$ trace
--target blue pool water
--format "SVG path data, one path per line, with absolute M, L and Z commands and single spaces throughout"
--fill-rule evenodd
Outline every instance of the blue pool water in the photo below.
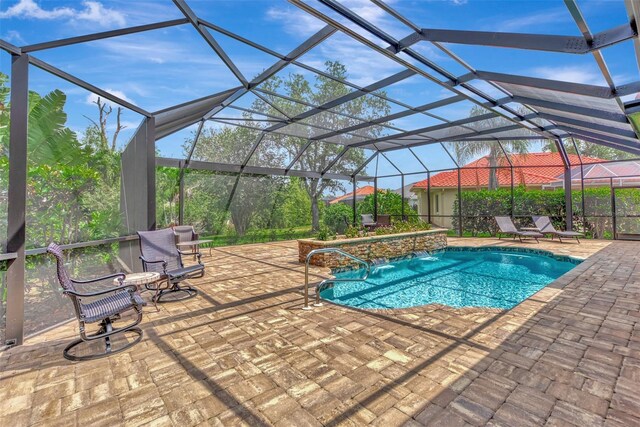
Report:
M 576 263 L 540 253 L 529 253 L 513 251 L 483 251 L 459 248 L 371 267 L 371 275 L 366 282 L 342 282 L 321 291 L 321 297 L 339 304 L 362 308 L 404 308 L 436 303 L 454 307 L 488 307 L 506 309 L 513 307 L 574 267 Z M 336 278 L 351 278 L 360 277 L 365 273 L 362 269 L 334 274 Z

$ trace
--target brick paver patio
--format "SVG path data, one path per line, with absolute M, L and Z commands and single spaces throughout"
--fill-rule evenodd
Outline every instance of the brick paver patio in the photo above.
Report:
M 327 305 L 310 311 L 301 311 L 303 274 L 294 241 L 213 249 L 213 258 L 207 258 L 207 277 L 194 281 L 202 294 L 187 302 L 162 305 L 159 312 L 147 306 L 143 341 L 128 352 L 97 361 L 74 363 L 64 360 L 61 352 L 68 341 L 77 336 L 75 321 L 27 341 L 25 345 L 0 354 L 0 426 L 44 425 L 85 426 L 145 425 L 264 425 L 295 426 L 376 424 L 382 426 L 431 424 L 441 426 L 484 425 L 525 426 L 529 425 L 628 426 L 640 423 L 640 243 L 586 241 L 582 245 L 547 242 L 529 246 L 586 256 L 598 251 L 575 269 L 510 311 L 457 309 L 429 306 L 403 311 L 371 312 Z M 451 245 L 516 244 L 511 242 L 483 239 L 451 239 Z M 326 270 L 313 269 L 314 274 L 327 274 Z

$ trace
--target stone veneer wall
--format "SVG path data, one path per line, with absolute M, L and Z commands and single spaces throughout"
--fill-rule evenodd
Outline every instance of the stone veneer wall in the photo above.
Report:
M 309 252 L 314 249 L 334 247 L 367 261 L 400 257 L 416 252 L 429 251 L 445 248 L 447 244 L 446 230 L 442 229 L 357 238 L 326 241 L 307 239 L 298 240 L 299 252 L 299 262 L 304 263 Z M 351 260 L 334 252 L 314 255 L 311 259 L 310 265 L 333 268 L 350 266 L 356 264 Z

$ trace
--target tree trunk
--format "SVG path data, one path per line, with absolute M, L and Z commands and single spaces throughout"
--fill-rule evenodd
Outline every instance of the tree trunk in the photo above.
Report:
M 319 195 L 315 194 L 311 196 L 311 202 L 312 224 L 312 230 L 316 232 L 319 228 L 319 215 L 318 196 Z
M 488 190 L 495 190 L 499 188 L 499 184 L 497 174 L 498 159 L 492 152 L 489 157 L 489 165 L 490 169 L 489 171 L 489 175 Z

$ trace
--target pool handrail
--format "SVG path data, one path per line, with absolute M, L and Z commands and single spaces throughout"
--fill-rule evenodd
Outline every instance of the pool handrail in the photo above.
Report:
M 348 279 L 328 278 L 321 281 L 316 287 L 316 293 L 314 307 L 322 306 L 320 299 L 319 290 L 322 285 L 331 282 L 345 282 L 366 281 L 370 273 L 370 263 L 364 260 L 337 248 L 319 248 L 311 251 L 307 254 L 305 264 L 305 276 L 304 303 L 303 310 L 310 310 L 309 301 L 309 266 L 311 257 L 320 253 L 337 253 L 365 266 L 366 269 L 365 274 L 362 278 Z

